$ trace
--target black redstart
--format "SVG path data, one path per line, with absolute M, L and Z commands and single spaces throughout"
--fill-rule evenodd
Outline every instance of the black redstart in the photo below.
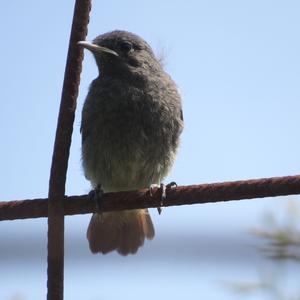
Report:
M 124 31 L 112 31 L 96 37 L 92 43 L 84 41 L 78 43 L 93 53 L 99 70 L 99 76 L 91 83 L 89 91 L 83 107 L 81 128 L 82 138 L 82 162 L 85 175 L 94 188 L 101 186 L 104 192 L 110 192 L 134 190 L 148 188 L 153 184 L 160 184 L 171 168 L 175 158 L 179 143 L 179 137 L 183 128 L 183 119 L 181 105 L 181 99 L 175 83 L 164 70 L 160 62 L 155 56 L 150 46 L 140 37 L 132 33 Z M 145 238 L 152 239 L 154 235 L 154 228 L 147 209 L 107 213 L 93 213 L 87 232 L 90 248 L 93 253 L 105 253 L 116 250 L 123 255 L 136 253 L 139 247 L 143 245 Z

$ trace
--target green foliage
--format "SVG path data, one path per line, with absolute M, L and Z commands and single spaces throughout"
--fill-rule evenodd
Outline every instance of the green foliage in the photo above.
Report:
M 261 239 L 265 242 L 264 246 L 259 246 L 258 250 L 269 262 L 268 267 L 263 269 L 259 269 L 258 274 L 258 278 L 253 282 L 235 282 L 229 284 L 231 290 L 236 293 L 242 296 L 246 296 L 260 293 L 273 300 L 300 300 L 300 290 L 292 292 L 286 289 L 285 282 L 288 277 L 287 268 L 288 263 L 294 267 L 300 267 L 300 207 L 294 202 L 289 201 L 282 215 L 280 213 L 268 212 L 263 216 L 263 224 L 262 228 L 257 228 L 250 230 L 250 233 Z

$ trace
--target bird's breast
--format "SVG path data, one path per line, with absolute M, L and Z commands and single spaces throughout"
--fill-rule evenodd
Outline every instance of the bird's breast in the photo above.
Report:
M 95 184 L 101 183 L 108 190 L 116 189 L 120 190 L 146 187 L 153 183 L 159 182 L 169 169 L 173 162 L 177 146 L 172 143 L 174 119 L 167 113 L 171 110 L 161 101 L 157 101 L 155 94 L 147 93 L 143 90 L 130 87 L 118 87 L 107 90 L 91 91 L 86 101 L 83 111 L 82 127 L 87 133 L 83 143 L 82 151 L 83 155 L 83 164 L 86 176 Z

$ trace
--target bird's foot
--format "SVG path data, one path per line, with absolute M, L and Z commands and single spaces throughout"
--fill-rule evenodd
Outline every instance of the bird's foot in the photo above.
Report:
M 161 190 L 161 201 L 160 205 L 157 209 L 159 214 L 161 214 L 162 210 L 162 207 L 167 197 L 167 190 L 168 190 L 174 187 L 177 187 L 177 183 L 173 181 L 171 182 L 170 183 L 166 185 L 162 183 L 161 184 L 160 186 Z
M 153 195 L 153 190 L 158 188 L 161 186 L 157 184 L 151 184 L 149 188 L 149 193 L 151 198 Z
M 161 214 L 162 210 L 162 207 L 167 197 L 167 190 L 173 187 L 175 187 L 177 186 L 176 182 L 172 182 L 166 185 L 162 183 L 159 185 L 155 184 L 151 184 L 149 190 L 150 195 L 152 198 L 153 194 L 153 189 L 156 188 L 160 187 L 161 191 L 161 200 L 160 204 L 157 208 L 159 214 Z
M 89 192 L 89 196 L 90 200 L 91 200 L 95 203 L 96 211 L 97 213 L 102 214 L 102 201 L 104 192 L 103 191 L 101 184 L 100 184 L 95 187 L 97 188 L 95 188 Z

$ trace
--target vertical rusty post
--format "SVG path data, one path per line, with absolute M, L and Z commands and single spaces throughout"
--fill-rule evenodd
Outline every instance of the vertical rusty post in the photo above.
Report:
M 91 5 L 91 0 L 76 0 L 74 12 L 67 59 L 60 107 L 53 153 L 49 185 L 48 218 L 48 280 L 47 285 L 48 289 L 47 300 L 63 300 L 64 252 L 64 214 L 63 201 L 65 193 L 65 187 L 66 177 L 73 125 L 75 114 L 77 96 L 80 79 L 81 67 L 83 56 L 83 52 L 81 48 L 77 46 L 77 41 L 85 39 L 87 32 L 87 27 Z

